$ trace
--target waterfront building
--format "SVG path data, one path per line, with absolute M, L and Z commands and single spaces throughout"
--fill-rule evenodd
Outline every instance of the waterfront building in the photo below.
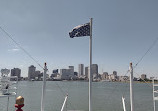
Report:
M 84 64 L 79 64 L 78 67 L 78 73 L 79 77 L 84 75 Z
M 60 81 L 61 79 L 61 75 L 59 74 L 58 73 L 56 77 L 53 77 L 53 80 L 56 81 Z
M 69 69 L 72 71 L 69 71 L 73 74 L 71 75 L 74 75 L 74 66 L 69 66 Z
M 109 80 L 112 81 L 117 81 L 118 80 L 117 73 L 116 71 L 113 71 L 113 74 L 109 75 Z
M 95 75 L 96 80 L 98 77 L 98 65 L 96 64 L 92 64 L 91 69 L 92 72 L 91 73 L 94 77 Z
M 109 75 L 109 80 L 112 81 L 117 81 L 118 80 L 117 73 L 116 71 L 113 71 L 113 74 Z
M 17 68 L 13 68 L 15 69 L 11 69 L 11 76 L 17 76 L 19 81 L 21 78 L 21 69 Z
M 108 72 L 103 72 L 102 77 L 101 75 L 102 80 L 108 80 L 109 78 Z
M 72 79 L 71 78 L 71 70 L 69 69 L 60 69 L 61 79 L 66 80 Z
M 150 77 L 150 80 L 153 80 L 154 78 L 155 77 Z
M 39 80 L 39 77 L 41 73 L 39 72 L 41 71 L 35 71 L 35 79 L 38 80 Z
M 58 73 L 58 69 L 54 69 L 52 72 L 51 76 L 49 77 L 53 79 L 54 77 L 58 77 L 56 76 L 60 73 Z
M 115 75 L 114 74 L 110 74 L 109 77 L 110 82 L 111 81 L 115 81 Z
M 38 80 L 42 80 L 43 78 L 43 72 L 38 75 Z
M 72 69 L 74 72 L 74 66 L 69 66 L 69 69 Z
M 143 80 L 147 79 L 147 75 L 146 74 L 142 74 L 141 77 L 142 81 Z
M 102 80 L 102 74 L 98 74 L 98 81 Z
M 36 67 L 32 65 L 28 68 L 28 80 L 35 79 L 35 73 Z
M 91 73 L 93 77 L 93 79 L 97 79 L 98 77 L 98 65 L 96 64 L 92 64 L 91 69 Z M 89 77 L 89 67 L 85 67 L 85 75 L 88 79 Z
M 58 73 L 58 69 L 54 69 L 52 72 L 53 74 L 57 74 Z
M 60 73 L 62 81 L 63 80 L 69 80 L 74 77 L 74 67 L 70 66 L 69 65 L 69 69 L 60 69 Z
M 37 77 L 41 74 L 40 71 L 35 71 L 35 77 Z
M 89 67 L 85 67 L 85 75 L 88 79 L 89 75 Z
M 77 76 L 78 76 L 78 72 L 74 72 L 74 75 Z
M 122 82 L 126 81 L 129 81 L 129 77 L 127 76 L 118 76 L 118 81 Z

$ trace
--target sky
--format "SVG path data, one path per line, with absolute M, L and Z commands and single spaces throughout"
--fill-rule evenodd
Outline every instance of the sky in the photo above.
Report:
M 75 26 L 89 22 L 91 17 L 93 20 L 93 50 L 92 48 L 93 58 L 92 63 L 99 65 L 99 73 L 106 72 L 110 74 L 114 71 L 118 71 L 118 75 L 125 75 L 131 62 L 135 65 L 158 37 L 158 1 L 154 0 L 134 0 L 130 1 L 124 0 L 0 0 L 0 26 L 11 35 L 12 38 L 22 47 L 36 60 L 43 66 L 46 61 L 49 70 L 48 74 L 51 74 L 53 69 L 57 69 L 68 68 L 68 66 L 75 66 L 75 71 L 78 71 L 78 64 L 84 64 L 84 66 L 89 66 L 89 37 L 70 38 L 68 34 Z M 32 65 L 36 66 L 36 69 L 42 71 L 42 69 L 11 40 L 7 36 L 1 29 L 0 31 L 0 69 L 5 68 L 11 69 L 15 67 L 22 69 L 22 76 L 26 77 L 28 74 L 28 67 Z M 148 77 L 153 76 L 157 76 L 158 70 L 158 43 L 156 43 L 134 70 L 136 76 L 143 74 L 147 74 Z

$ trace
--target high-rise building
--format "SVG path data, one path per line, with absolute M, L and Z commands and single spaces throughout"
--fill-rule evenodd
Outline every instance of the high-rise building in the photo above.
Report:
M 41 72 L 39 71 L 35 71 L 35 77 L 39 78 L 38 77 L 40 76 Z
M 74 66 L 69 66 L 69 69 L 60 69 L 60 71 L 61 79 L 65 80 L 69 80 L 73 78 L 74 76 Z
M 72 76 L 74 76 L 74 66 L 69 66 L 69 70 L 70 70 Z
M 85 76 L 88 77 L 89 77 L 89 67 L 85 67 Z
M 84 64 L 79 64 L 78 67 L 78 74 L 79 76 L 83 76 L 84 74 Z
M 28 80 L 35 79 L 35 75 L 37 75 L 35 73 L 36 67 L 32 65 L 28 68 Z
M 91 73 L 92 75 L 98 77 L 98 65 L 96 64 L 92 64 L 91 69 L 92 72 Z
M 74 75 L 74 66 L 69 66 L 69 68 L 72 72 Z
M 74 76 L 73 72 L 74 73 L 72 70 L 73 69 L 60 69 L 61 79 L 65 80 L 69 80 L 72 79 L 70 78 Z
M 13 68 L 15 69 L 11 69 L 11 76 L 17 76 L 19 81 L 21 77 L 21 69 L 17 68 Z
M 91 67 L 91 73 L 93 77 L 98 78 L 98 65 L 96 64 L 92 64 Z M 85 67 L 85 76 L 89 78 L 89 67 Z

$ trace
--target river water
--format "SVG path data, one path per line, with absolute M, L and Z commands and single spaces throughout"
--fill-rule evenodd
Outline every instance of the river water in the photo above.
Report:
M 72 81 L 49 81 L 46 83 L 47 89 L 46 87 L 45 111 L 60 111 L 61 108 L 66 94 L 68 93 L 68 99 L 67 104 L 65 109 L 69 110 L 88 111 L 88 82 Z M 92 87 L 92 107 L 93 111 L 123 111 L 122 104 L 122 98 L 123 94 L 126 99 L 126 107 L 127 111 L 130 111 L 129 89 L 129 83 L 111 82 L 93 82 Z M 40 111 L 41 98 L 42 88 L 42 81 L 31 81 L 33 82 L 26 81 L 22 81 L 18 83 L 18 96 L 20 95 L 24 97 L 25 101 L 25 105 L 23 108 L 24 111 Z M 146 85 L 148 84 L 142 83 L 134 83 L 134 101 L 135 111 L 153 111 L 152 90 L 152 84 Z M 6 111 L 7 109 L 7 98 L 0 98 L 0 111 Z M 9 111 L 15 111 L 14 106 L 15 100 L 14 96 L 10 98 L 9 107 Z M 151 87 L 148 86 L 150 85 Z

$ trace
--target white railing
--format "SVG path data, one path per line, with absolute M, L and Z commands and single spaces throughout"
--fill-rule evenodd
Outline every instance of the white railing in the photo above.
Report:
M 9 103 L 9 97 L 15 97 L 15 101 L 16 100 L 17 94 L 17 89 L 18 77 L 17 76 L 13 76 L 9 77 L 7 76 L 3 77 L 4 76 L 0 77 L 0 93 L 1 91 L 0 97 L 7 97 L 8 98 L 7 105 L 7 111 L 8 111 Z M 11 81 L 11 79 L 17 80 L 15 81 Z
M 158 93 L 158 90 L 155 89 L 155 87 L 158 87 L 158 84 L 155 84 L 155 81 L 153 77 L 153 99 L 154 111 L 156 111 L 156 101 L 158 101 L 158 95 L 157 97 L 155 93 Z

